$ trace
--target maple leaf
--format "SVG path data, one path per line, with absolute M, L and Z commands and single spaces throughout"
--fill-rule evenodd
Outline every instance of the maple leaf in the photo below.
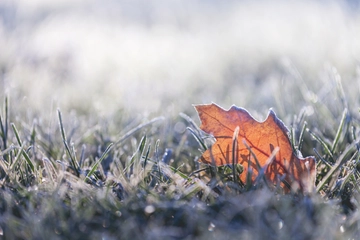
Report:
M 253 118 L 247 110 L 233 106 L 227 111 L 213 103 L 208 105 L 194 105 L 197 111 L 201 122 L 200 128 L 205 132 L 214 136 L 216 140 L 212 147 L 205 151 L 201 157 L 201 161 L 208 164 L 214 164 L 217 166 L 234 163 L 243 165 L 244 172 L 240 174 L 240 178 L 245 184 L 249 166 L 252 170 L 252 181 L 254 181 L 261 171 L 264 171 L 264 175 L 268 181 L 274 184 L 282 181 L 281 185 L 285 192 L 300 190 L 306 192 L 310 192 L 315 185 L 316 163 L 315 158 L 311 156 L 306 158 L 298 157 L 293 151 L 288 134 L 289 131 L 284 124 L 271 109 L 265 121 L 259 122 Z

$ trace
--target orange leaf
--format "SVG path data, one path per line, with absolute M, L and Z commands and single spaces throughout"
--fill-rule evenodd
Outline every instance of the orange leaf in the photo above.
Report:
M 213 135 L 217 139 L 213 146 L 204 152 L 201 158 L 201 162 L 212 164 L 213 160 L 216 166 L 228 164 L 232 164 L 234 158 L 236 164 L 241 164 L 245 171 L 240 175 L 240 179 L 245 183 L 249 164 L 252 169 L 252 180 L 254 181 L 262 168 L 266 168 L 265 173 L 267 180 L 274 184 L 281 181 L 281 179 L 286 181 L 290 185 L 282 184 L 281 185 L 286 193 L 290 191 L 289 185 L 295 191 L 299 189 L 308 192 L 313 190 L 315 179 L 315 157 L 310 157 L 302 158 L 295 155 L 290 142 L 288 134 L 288 130 L 284 124 L 271 109 L 268 116 L 264 122 L 258 122 L 251 116 L 247 110 L 233 106 L 229 110 L 225 110 L 215 104 L 197 105 L 195 107 L 202 123 L 200 127 L 205 132 Z M 237 143 L 233 146 L 234 139 L 233 138 L 235 129 L 237 133 Z M 259 170 L 254 155 L 261 167 Z M 271 155 L 274 158 L 270 159 Z

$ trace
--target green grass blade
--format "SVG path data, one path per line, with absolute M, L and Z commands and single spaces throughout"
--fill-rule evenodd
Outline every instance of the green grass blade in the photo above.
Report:
M 324 186 L 333 176 L 334 173 L 339 169 L 347 159 L 346 158 L 348 155 L 353 149 L 356 144 L 354 141 L 351 145 L 349 145 L 339 157 L 335 165 L 331 167 L 331 168 L 329 171 L 317 186 L 316 189 L 317 192 L 319 192 Z
M 187 121 L 191 126 L 199 130 L 200 129 L 191 117 L 190 117 L 184 113 L 179 113 L 180 117 L 181 117 Z
M 151 147 L 150 143 L 149 145 L 146 152 L 144 159 L 144 164 L 143 165 L 145 170 L 147 164 L 147 160 L 148 161 L 151 148 Z
M 276 147 L 272 152 L 270 156 L 268 158 L 265 164 L 260 168 L 258 172 L 258 176 L 256 178 L 254 182 L 256 183 L 260 181 L 262 179 L 264 180 L 266 185 L 268 186 L 268 185 L 265 174 L 268 167 L 273 162 L 276 157 L 276 154 L 279 152 L 280 148 L 278 147 Z
M 65 149 L 67 154 L 70 159 L 70 162 L 75 172 L 78 177 L 80 176 L 80 171 L 79 166 L 74 156 L 73 155 L 71 150 L 68 144 L 64 128 L 63 124 L 61 111 L 58 108 L 57 112 L 58 112 L 59 125 L 62 138 Z
M 185 128 L 191 132 L 189 133 L 191 133 L 202 148 L 204 151 L 208 149 L 208 148 L 199 135 L 200 131 L 202 131 L 192 119 L 187 115 L 183 113 L 178 114 L 189 123 L 196 131 L 189 127 Z
M 85 160 L 85 154 L 86 146 L 87 145 L 83 144 L 81 150 L 81 152 L 79 164 L 80 169 L 82 168 L 84 160 Z
M 35 145 L 36 135 L 36 122 L 34 122 L 32 126 L 32 128 L 30 138 L 30 144 L 34 146 Z
M 71 144 L 71 155 L 72 155 L 74 159 L 74 164 L 75 162 L 76 166 L 79 170 L 80 171 L 81 171 L 78 160 L 77 160 L 75 148 L 73 141 Z
M 8 108 L 9 110 L 8 104 L 9 106 L 8 98 L 6 95 L 4 103 L 5 113 L 5 117 L 3 121 L 2 119 L 1 112 L 0 115 L 0 127 L 1 131 L 0 134 L 2 138 L 3 142 L 3 148 L 4 150 L 7 149 L 7 141 L 8 131 L 9 117 Z
M 208 170 L 208 167 L 203 167 L 205 168 L 198 169 L 190 173 L 189 176 L 190 177 L 198 173 Z
M 211 162 L 211 166 L 209 166 L 210 174 L 213 179 L 217 179 L 218 173 L 218 167 L 216 165 L 215 159 L 213 155 L 212 148 L 212 146 L 210 146 L 209 150 Z
M 137 156 L 141 156 L 137 159 L 139 160 L 141 159 L 142 153 L 143 153 L 146 142 L 146 136 L 144 136 L 140 141 L 140 143 L 137 149 L 130 159 L 129 164 L 124 168 L 125 172 L 128 172 L 129 170 L 134 164 L 137 158 L 135 157 Z M 141 164 L 135 164 L 137 166 Z
M 21 156 L 23 151 L 23 147 L 20 147 L 19 151 L 15 157 L 15 159 L 11 165 L 10 168 L 10 170 L 14 170 L 14 169 L 17 165 L 17 164 L 20 160 L 21 159 L 20 156 Z
M 3 144 L 4 144 L 3 149 L 6 149 L 6 137 L 5 130 L 3 122 L 1 112 L 0 115 L 0 137 L 2 138 Z
M 204 151 L 207 150 L 207 147 L 200 137 L 199 137 L 195 131 L 189 127 L 187 127 L 187 130 L 191 131 L 190 132 L 194 137 L 196 141 L 197 141 Z
M 245 140 L 243 140 L 243 142 L 245 146 L 249 151 L 250 153 L 253 157 L 255 159 L 256 165 L 259 171 L 262 167 L 259 162 L 256 155 L 252 150 L 250 146 L 249 146 Z
M 146 135 L 144 136 L 143 137 L 140 142 L 139 148 L 137 149 L 139 149 L 139 153 L 142 154 L 144 151 L 146 143 L 147 138 Z
M 331 168 L 332 166 L 329 162 L 324 159 L 315 148 L 313 150 L 318 158 L 328 167 Z
M 345 108 L 343 112 L 342 117 L 340 122 L 339 127 L 335 136 L 333 143 L 331 147 L 331 152 L 335 152 L 334 151 L 339 141 L 341 135 L 343 131 L 344 126 L 346 122 L 346 119 L 348 115 L 348 110 Z
M 77 163 L 76 162 L 73 156 L 72 155 L 70 148 L 68 145 L 69 144 L 65 141 L 63 141 L 64 147 L 65 145 L 66 152 L 68 156 L 70 159 L 71 166 L 72 166 L 75 172 L 78 177 L 80 176 L 80 170 Z
M 58 114 L 59 123 L 60 127 L 60 131 L 62 136 L 63 141 L 67 142 L 66 136 L 63 124 L 61 111 L 59 109 L 57 110 Z
M 85 181 L 89 179 L 90 179 L 90 178 L 96 170 L 101 162 L 104 160 L 107 155 L 111 150 L 113 145 L 115 144 L 112 143 L 111 142 L 105 150 L 101 157 L 97 160 L 88 173 L 85 178 Z
M 146 153 L 144 157 L 144 161 L 143 166 L 144 172 L 143 170 L 144 174 L 143 179 L 145 178 L 146 168 L 147 163 L 148 161 L 151 148 L 151 147 L 150 143 L 147 149 Z
M 276 155 L 276 153 L 280 150 L 276 148 L 275 148 L 267 161 L 264 166 L 261 166 L 260 163 L 257 158 L 256 154 L 252 151 L 251 147 L 247 144 L 245 140 L 244 139 L 244 144 L 249 151 L 251 155 L 254 159 L 255 160 L 258 172 L 259 173 L 261 173 L 262 169 L 264 169 L 263 173 L 265 173 L 265 171 L 268 166 L 274 159 Z M 246 179 L 246 184 L 248 190 L 251 187 L 252 183 L 252 177 L 253 171 L 250 164 L 250 159 L 249 157 L 248 166 L 248 171 Z M 262 178 L 266 186 L 269 188 L 269 184 L 267 178 L 266 180 L 265 174 L 258 174 L 257 178 L 259 178 L 259 176 Z
M 164 117 L 157 117 L 145 123 L 141 124 L 134 128 L 129 131 L 125 134 L 119 139 L 115 142 L 115 145 L 117 145 L 125 140 L 136 132 L 147 126 L 152 124 L 158 121 L 160 121 L 164 120 Z
M 302 128 L 299 136 L 298 145 L 298 150 L 301 151 L 302 147 L 303 140 L 305 129 L 306 131 L 307 126 L 307 122 L 305 121 Z
M 27 163 L 30 167 L 33 173 L 35 170 L 35 169 L 34 165 L 31 160 L 27 153 L 26 152 L 26 151 L 21 150 L 22 153 Z M 15 126 L 14 123 L 11 123 L 11 126 L 14 132 L 16 138 L 20 147 L 21 147 L 22 150 L 23 146 L 21 139 L 20 139 L 18 131 Z
M 135 161 L 135 166 L 137 170 L 137 173 L 139 173 L 141 169 L 141 164 L 140 162 L 142 158 L 143 153 L 144 153 L 147 140 L 146 134 L 141 140 L 140 143 L 138 150 L 138 152 L 137 156 L 139 156 L 135 159 L 136 163 Z
M 181 171 L 176 168 L 173 167 L 169 165 L 166 165 L 176 174 L 177 174 L 182 178 L 188 180 L 192 179 L 190 178 L 185 174 L 181 172 Z
M 332 158 L 330 159 L 334 159 L 332 151 L 331 151 L 326 143 L 314 133 L 311 130 L 307 129 L 307 130 L 314 139 L 319 142 L 324 149 L 326 153 L 327 154 Z
M 296 143 L 295 132 L 294 127 L 291 127 L 290 130 L 290 138 L 291 146 L 294 152 L 295 150 L 296 152 L 295 145 L 296 147 Z
M 233 135 L 232 144 L 232 167 L 233 181 L 236 182 L 236 174 L 235 163 L 236 165 L 238 161 L 237 156 L 238 150 L 237 152 L 238 144 L 238 138 L 239 130 L 240 130 L 239 126 L 237 126 L 234 131 Z
M 155 159 L 157 163 L 159 160 L 159 150 L 160 140 L 158 139 L 155 144 Z
M 21 139 L 20 140 L 19 134 L 17 128 L 16 128 L 14 123 L 11 123 L 11 126 L 13 130 L 17 141 L 20 147 L 23 145 Z

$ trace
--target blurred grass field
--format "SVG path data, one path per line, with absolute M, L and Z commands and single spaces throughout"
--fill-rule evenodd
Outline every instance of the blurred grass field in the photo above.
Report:
M 355 2 L 311 1 L 227 1 L 111 1 L 5 1 L 0 2 L 0 174 L 0 235 L 6 239 L 216 239 L 242 238 L 249 239 L 357 239 L 359 235 L 359 156 L 360 24 L 359 6 Z M 198 160 L 201 155 L 201 146 L 187 128 L 191 128 L 197 137 L 207 143 L 207 136 L 198 130 L 199 120 L 192 105 L 213 102 L 228 109 L 232 104 L 246 108 L 259 120 L 263 120 L 271 107 L 290 129 L 292 144 L 305 156 L 314 155 L 318 162 L 316 191 L 306 196 L 295 194 L 283 195 L 258 186 L 247 189 L 227 177 L 209 179 Z

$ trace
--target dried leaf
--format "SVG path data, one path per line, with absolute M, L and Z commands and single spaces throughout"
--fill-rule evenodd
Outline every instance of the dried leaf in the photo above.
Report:
M 305 158 L 298 157 L 293 151 L 288 134 L 289 131 L 281 120 L 277 118 L 276 114 L 270 109 L 268 116 L 264 122 L 259 122 L 252 117 L 247 110 L 234 106 L 232 106 L 229 110 L 225 110 L 215 104 L 197 105 L 195 107 L 202 123 L 200 127 L 205 132 L 214 136 L 216 140 L 213 146 L 204 152 L 201 158 L 202 162 L 210 164 L 214 162 L 216 166 L 228 164 L 232 164 L 234 159 L 236 164 L 241 164 L 245 171 L 240 175 L 240 179 L 245 183 L 249 165 L 252 169 L 252 182 L 256 179 L 261 169 L 265 169 L 265 175 L 266 179 L 275 185 L 282 180 L 281 186 L 283 187 L 285 192 L 289 192 L 290 188 L 294 191 L 300 190 L 306 192 L 312 191 L 315 184 L 316 165 L 315 158 L 310 156 Z M 237 144 L 233 147 L 234 138 L 234 132 L 238 126 Z M 257 166 L 257 160 L 261 167 Z M 284 181 L 288 183 L 284 185 Z

